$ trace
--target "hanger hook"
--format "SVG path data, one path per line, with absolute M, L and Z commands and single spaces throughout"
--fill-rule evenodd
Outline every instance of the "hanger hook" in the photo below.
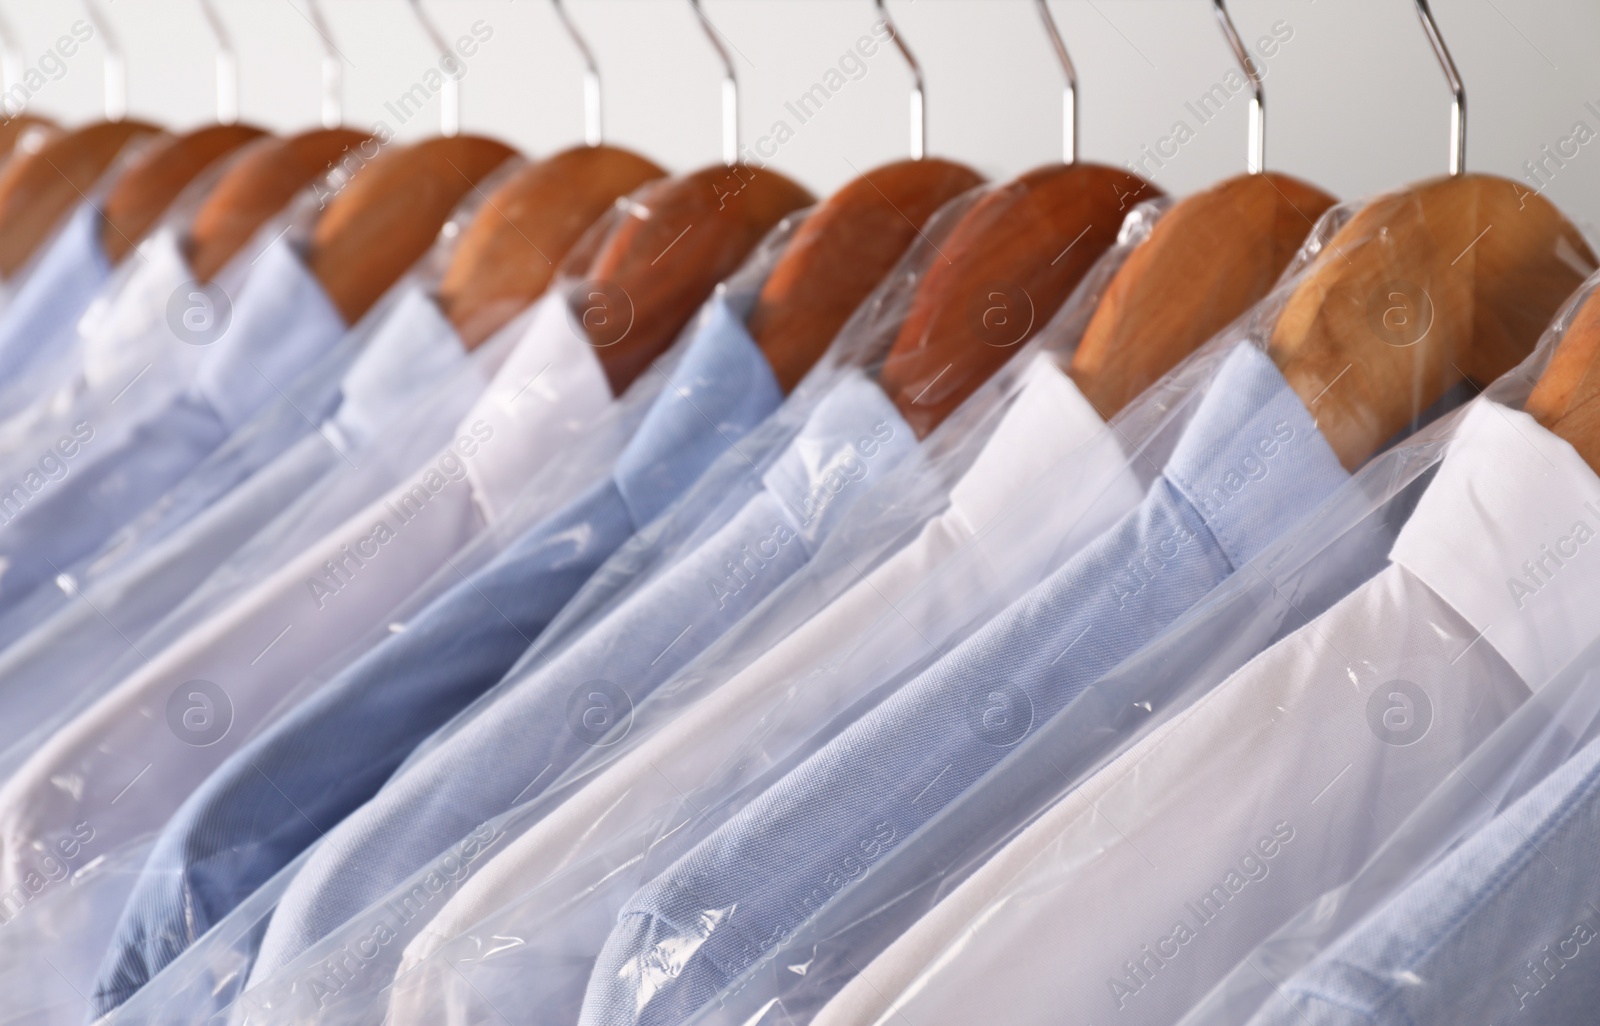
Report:
M 319 0 L 307 0 L 309 18 L 318 37 L 323 51 L 322 74 L 321 122 L 326 129 L 338 128 L 343 123 L 342 104 L 343 93 L 341 56 L 333 40 L 322 10 Z
M 1227 10 L 1225 0 L 1213 0 L 1215 14 L 1225 38 L 1233 52 L 1235 58 L 1251 85 L 1252 93 L 1249 114 L 1249 127 L 1246 169 L 1249 174 L 1256 174 L 1265 170 L 1265 108 L 1263 79 L 1256 61 L 1248 53 Z
M 1430 10 L 1427 0 L 1415 0 L 1417 12 L 1429 41 L 1444 73 L 1449 87 L 1452 93 L 1450 175 L 1455 176 L 1464 173 L 1466 149 L 1466 126 L 1465 122 L 1466 102 L 1465 88 L 1447 46 Z
M 1078 140 L 1077 120 L 1078 106 L 1077 89 L 1078 83 L 1076 71 L 1056 22 L 1046 0 L 1036 0 L 1036 5 L 1041 17 L 1045 30 L 1065 77 L 1063 92 L 1063 162 L 1070 165 L 1076 161 Z
M 572 20 L 562 0 L 551 0 L 556 12 L 568 36 L 578 50 L 585 65 L 584 82 L 585 122 L 585 144 L 592 147 L 600 145 L 603 140 L 603 123 L 601 82 L 597 64 L 592 51 Z
M 436 49 L 441 67 L 445 72 L 441 94 L 441 136 L 452 137 L 458 135 L 460 130 L 460 77 L 462 69 L 459 62 L 445 38 L 423 8 L 420 0 L 409 0 L 413 12 L 423 30 Z
M 920 64 L 905 42 L 886 5 L 885 0 L 875 0 L 875 5 L 889 31 L 892 40 L 906 62 L 911 73 L 912 83 L 910 98 L 910 153 L 912 158 L 919 160 L 925 156 L 926 119 L 925 84 Z
M 739 90 L 734 65 L 717 31 L 702 10 L 700 0 L 689 1 L 705 32 L 721 60 L 724 70 L 722 85 L 722 146 L 724 163 L 731 166 L 737 162 L 739 151 Z
M 216 114 L 218 123 L 228 125 L 237 123 L 239 115 L 239 76 L 236 52 L 224 24 L 216 11 L 212 0 L 199 0 L 200 7 L 217 46 L 216 61 Z
M 126 64 L 121 46 L 102 13 L 96 0 L 82 0 L 84 10 L 96 33 L 100 37 L 104 51 L 103 64 L 104 86 L 104 109 L 106 120 L 114 122 L 124 120 L 127 110 L 127 87 Z

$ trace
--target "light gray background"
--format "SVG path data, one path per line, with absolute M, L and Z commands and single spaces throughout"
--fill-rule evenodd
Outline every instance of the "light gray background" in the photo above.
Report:
M 1444 171 L 1447 158 L 1447 92 L 1409 0 L 1234 0 L 1230 7 L 1242 34 L 1253 41 L 1286 20 L 1294 35 L 1268 63 L 1268 162 L 1350 199 Z M 906 155 L 908 73 L 893 52 L 885 49 L 803 126 L 783 107 L 819 80 L 876 18 L 871 0 L 704 0 L 704 10 L 731 45 L 743 90 L 742 128 L 749 143 L 783 117 L 797 132 L 770 163 L 822 194 L 868 167 Z M 924 66 L 929 94 L 929 152 L 968 162 L 993 178 L 1060 158 L 1060 76 L 1030 0 L 890 0 L 890 9 Z M 1572 135 L 1578 121 L 1600 136 L 1600 4 L 1593 0 L 1434 0 L 1435 11 L 1469 89 L 1469 167 L 1531 181 L 1525 164 Z M 1178 118 L 1199 125 L 1186 107 L 1233 67 L 1206 0 L 1053 0 L 1053 9 L 1081 74 L 1081 157 L 1121 165 L 1171 132 Z M 568 0 L 601 65 L 608 140 L 635 148 L 673 170 L 697 167 L 719 159 L 719 68 L 686 0 Z M 545 0 L 424 0 L 435 22 L 453 39 L 481 19 L 494 33 L 468 65 L 462 85 L 464 130 L 499 136 L 530 154 L 545 154 L 582 140 L 581 67 Z M 206 122 L 214 111 L 213 49 L 196 0 L 102 0 L 127 54 L 130 112 L 181 128 Z M 284 132 L 311 126 L 319 119 L 320 55 L 303 0 L 216 0 L 240 53 L 243 118 Z M 323 0 L 334 38 L 345 59 L 347 123 L 366 128 L 381 119 L 403 139 L 437 131 L 437 105 L 401 124 L 384 108 L 421 79 L 434 57 L 405 0 Z M 1169 192 L 1180 194 L 1244 169 L 1246 101 L 1242 93 L 1151 176 Z M 102 100 L 99 41 L 91 42 L 33 96 L 30 109 L 72 123 L 98 116 Z M 1600 144 L 1597 139 L 1555 171 L 1546 193 L 1594 235 L 1600 235 Z M 83 13 L 78 0 L 0 0 L 30 64 Z

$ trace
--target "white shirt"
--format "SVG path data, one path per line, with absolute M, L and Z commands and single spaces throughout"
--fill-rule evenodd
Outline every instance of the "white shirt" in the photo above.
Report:
M 611 402 L 610 386 L 592 349 L 554 289 L 488 390 L 458 427 L 454 442 L 384 496 L 151 660 L 54 736 L 0 787 L 0 888 L 14 886 L 27 874 L 38 850 L 90 822 L 96 839 L 81 851 L 81 862 L 98 859 L 158 827 L 195 784 L 272 713 L 294 684 L 360 637 L 446 561 L 453 552 L 510 508 L 518 487 Z
M 806 672 L 835 656 L 839 660 L 881 635 L 873 626 L 884 617 L 900 617 L 900 603 L 941 568 L 955 562 L 919 604 L 917 632 L 924 645 L 953 631 L 972 609 L 974 595 L 997 597 L 1026 586 L 1015 566 L 1023 562 L 1036 576 L 1038 559 L 1019 559 L 1021 548 L 1036 556 L 1038 546 L 1024 543 L 1025 530 L 995 529 L 1030 489 L 1029 506 L 1051 509 L 1055 527 L 1048 530 L 1062 558 L 1096 535 L 1138 501 L 1142 490 L 1118 435 L 1106 427 L 1051 353 L 1035 355 L 1020 391 L 965 474 L 950 489 L 948 507 L 925 522 L 917 536 L 774 647 L 605 770 L 508 847 L 462 889 L 407 949 L 402 973 L 584 852 L 608 841 L 650 809 L 701 787 L 767 717 L 775 719 L 772 749 L 791 749 L 866 690 L 858 672 Z M 391 1012 L 397 1022 L 428 1021 L 437 1008 L 397 1001 Z M 869 661 L 874 674 L 890 675 L 921 650 Z M 951 557 L 968 544 L 976 544 L 972 558 L 955 561 Z M 787 698 L 795 702 L 775 716 Z
M 1263 652 L 1221 685 L 1138 742 L 1029 826 L 873 962 L 814 1021 L 820 1026 L 886 1021 L 959 1022 L 984 1014 L 1020 1023 L 1053 1021 L 1065 1007 L 1084 1022 L 1172 1022 L 1304 902 L 1347 879 L 1423 798 L 1511 712 L 1600 633 L 1592 612 L 1599 597 L 1600 482 L 1571 447 L 1523 414 L 1480 399 L 1463 414 L 1443 465 L 1390 551 L 1391 564 L 1308 625 Z

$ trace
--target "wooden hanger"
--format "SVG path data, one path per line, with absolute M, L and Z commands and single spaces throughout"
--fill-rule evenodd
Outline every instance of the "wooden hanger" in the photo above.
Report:
M 651 184 L 629 202 L 587 263 L 586 281 L 567 298 L 574 317 L 590 336 L 615 395 L 620 395 L 674 339 L 719 281 L 734 271 L 765 234 L 786 215 L 815 201 L 807 190 L 777 172 L 738 162 L 738 85 L 731 58 L 696 0 L 689 2 L 723 67 L 723 164 Z
M 750 331 L 767 358 L 784 393 L 789 392 L 821 356 L 851 314 L 890 271 L 932 215 L 947 202 L 984 182 L 982 176 L 962 164 L 930 158 L 895 162 L 867 172 L 846 184 L 808 215 L 780 256 L 759 294 L 749 320 Z
M 241 249 L 267 220 L 283 209 L 295 195 L 351 152 L 375 145 L 365 133 L 347 128 L 318 129 L 286 138 L 271 137 L 255 141 L 227 170 L 208 193 L 193 219 L 187 243 L 188 259 L 197 278 L 208 281 Z
M 598 284 L 608 303 L 621 303 L 629 309 L 622 319 L 610 315 L 603 326 L 584 316 L 590 292 L 582 290 L 571 298 L 575 317 L 587 328 L 615 394 L 620 394 L 672 341 L 720 280 L 733 272 L 764 235 L 786 215 L 815 201 L 809 192 L 779 173 L 743 164 L 711 167 L 657 184 L 648 197 L 633 203 L 602 245 L 586 272 L 586 278 Z
M 1107 287 L 1072 358 L 1068 372 L 1096 410 L 1109 419 L 1195 349 L 1267 295 L 1319 217 L 1336 202 L 1332 196 L 1298 179 L 1265 170 L 1265 103 L 1263 78 L 1233 25 L 1224 0 L 1212 0 L 1219 25 L 1251 89 L 1246 172 L 1178 202 L 1157 221 L 1146 241 L 1132 250 Z
M 620 199 L 665 172 L 649 160 L 623 149 L 598 145 L 572 148 L 525 168 L 490 195 L 463 234 L 439 287 L 439 304 L 469 350 L 477 347 L 545 290 L 563 258 L 586 230 Z
M 12 276 L 39 247 L 73 207 L 80 203 L 131 140 L 158 134 L 158 127 L 141 121 L 123 120 L 97 123 L 65 133 L 49 140 L 37 151 L 15 155 L 0 168 L 0 276 Z
M 55 122 L 47 118 L 22 113 L 0 120 L 0 161 L 13 155 L 26 137 L 35 145 L 41 144 L 46 140 L 59 135 L 61 130 Z
M 1573 313 L 1571 320 L 1548 364 L 1530 395 L 1525 408 L 1541 424 L 1571 444 L 1591 467 L 1600 472 L 1600 291 L 1591 293 Z
M 515 152 L 505 144 L 485 137 L 459 135 L 459 77 L 446 73 L 441 94 L 441 136 L 404 147 L 380 140 L 387 148 L 355 170 L 318 219 L 307 254 L 307 264 L 347 323 L 354 324 L 433 244 L 441 227 L 470 190 Z M 442 71 L 459 62 L 442 35 L 427 17 L 418 0 L 411 0 L 410 7 L 424 33 L 439 52 Z M 338 78 L 338 59 L 318 6 L 311 4 L 312 18 L 327 49 L 324 80 Z
M 116 264 L 137 244 L 184 189 L 203 171 L 220 158 L 265 135 L 263 129 L 241 124 L 216 124 L 177 136 L 164 137 L 143 154 L 115 181 L 102 207 L 103 221 L 100 236 L 102 246 L 111 262 Z
M 1095 410 L 1109 419 L 1189 354 L 1267 295 L 1303 242 L 1318 217 L 1336 201 L 1315 187 L 1286 175 L 1266 172 L 1235 177 L 1178 202 L 1157 221 L 1148 238 L 1131 252 L 1106 289 L 1073 356 L 1068 372 Z
M 879 381 L 919 437 L 925 436 L 1048 321 L 1099 256 L 1115 242 L 1124 216 L 1137 203 L 1162 194 L 1155 186 L 1124 170 L 1101 165 L 1079 163 L 1036 169 L 988 193 L 953 227 L 913 298 L 906 319 L 884 363 Z
M 603 122 L 599 71 L 592 53 L 559 0 L 551 0 L 558 17 L 585 64 L 585 146 L 570 149 L 529 166 L 501 185 L 486 201 L 460 239 L 437 295 L 441 307 L 469 351 L 479 345 L 542 293 L 573 246 L 613 205 L 648 181 L 664 177 L 665 172 L 654 163 L 630 151 L 602 144 Z
M 1526 357 L 1560 306 L 1597 265 L 1580 232 L 1548 201 L 1506 178 L 1464 173 L 1464 89 L 1424 0 L 1416 0 L 1419 14 L 1454 92 L 1451 176 L 1426 182 L 1370 203 L 1336 233 L 1287 302 L 1273 333 L 1269 350 L 1292 387 L 1307 404 L 1343 465 L 1353 469 L 1463 378 L 1484 386 Z
M 312 236 L 307 264 L 347 323 L 354 324 L 399 277 L 426 252 L 451 212 L 481 180 L 515 152 L 499 141 L 475 136 L 444 136 L 384 152 L 358 171 L 317 220 Z

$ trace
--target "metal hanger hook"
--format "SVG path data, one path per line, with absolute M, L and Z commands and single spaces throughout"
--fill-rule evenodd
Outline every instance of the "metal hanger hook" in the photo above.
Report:
M 84 10 L 95 32 L 100 38 L 104 52 L 103 63 L 104 85 L 104 109 L 106 120 L 116 122 L 125 119 L 127 111 L 127 81 L 126 64 L 120 44 L 103 15 L 96 0 L 82 0 Z
M 1427 0 L 1415 0 L 1417 12 L 1429 41 L 1443 71 L 1452 94 L 1451 125 L 1451 145 L 1449 173 L 1453 176 L 1463 174 L 1465 167 L 1466 145 L 1466 97 L 1464 85 L 1447 46 L 1430 10 Z
M 199 0 L 200 7 L 217 46 L 216 61 L 216 116 L 219 124 L 236 124 L 239 117 L 239 74 L 236 52 L 224 24 L 216 11 L 212 0 Z
M 319 0 L 307 0 L 309 18 L 319 39 L 323 53 L 322 70 L 321 122 L 326 129 L 338 128 L 342 123 L 343 78 L 342 57 L 335 44 L 323 13 Z
M 440 96 L 441 103 L 440 128 L 441 136 L 452 137 L 460 133 L 460 79 L 464 69 L 459 58 L 452 51 L 448 42 L 424 10 L 420 0 L 409 0 L 410 6 L 420 26 L 436 49 L 441 67 L 445 74 Z
M 1070 165 L 1076 161 L 1078 144 L 1078 82 L 1075 66 L 1071 59 L 1063 38 L 1046 0 L 1035 0 L 1047 36 L 1066 80 L 1063 87 L 1063 162 Z
M 913 159 L 924 159 L 926 146 L 926 105 L 924 77 L 919 63 L 913 53 L 904 41 L 902 35 L 887 8 L 885 0 L 875 0 L 876 8 L 889 31 L 892 41 L 906 62 L 912 77 L 910 97 L 910 154 Z
M 1249 174 L 1258 174 L 1265 170 L 1265 107 L 1263 79 L 1256 61 L 1249 54 L 1227 10 L 1225 0 L 1213 0 L 1214 11 L 1224 36 L 1230 47 L 1238 64 L 1250 83 L 1252 92 L 1249 116 L 1249 131 L 1246 167 Z
M 552 4 L 568 36 L 577 49 L 584 63 L 585 143 L 589 146 L 599 146 L 603 140 L 603 120 L 601 82 L 598 67 L 591 49 L 574 24 L 562 0 L 552 0 Z
M 734 64 L 717 31 L 702 10 L 700 0 L 688 0 L 723 65 L 724 73 L 722 84 L 722 146 L 724 163 L 731 166 L 738 162 L 740 132 L 739 123 L 739 93 Z

